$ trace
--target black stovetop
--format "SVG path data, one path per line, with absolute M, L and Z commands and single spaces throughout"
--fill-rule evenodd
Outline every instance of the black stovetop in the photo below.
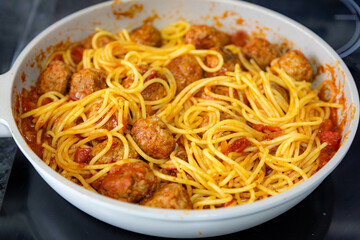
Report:
M 156 239 L 156 238 L 131 232 L 108 225 L 86 214 L 74 207 L 53 191 L 37 173 L 18 149 L 11 138 L 0 139 L 0 203 L 3 198 L 0 214 L 0 240 L 25 239 L 47 240 L 80 239 Z M 240 232 L 221 237 L 221 239 L 338 239 L 349 240 L 360 239 L 360 173 L 360 136 L 359 130 L 348 153 L 340 164 L 335 170 L 312 194 L 299 204 L 287 212 L 272 220 L 259 226 Z M 286 15 L 307 26 L 327 41 L 344 59 L 351 71 L 359 89 L 360 85 L 360 50 L 355 51 L 360 37 L 359 8 L 354 0 L 288 0 L 273 1 L 261 0 L 250 1 L 277 11 Z M 100 2 L 99 0 L 0 0 L 0 73 L 6 72 L 23 47 L 35 36 L 52 23 L 61 18 L 84 7 Z M 7 179 L 3 177 L 6 166 L 14 162 L 7 186 Z

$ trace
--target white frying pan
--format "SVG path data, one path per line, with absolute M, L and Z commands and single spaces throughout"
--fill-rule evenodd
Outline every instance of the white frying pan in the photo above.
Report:
M 37 171 L 50 186 L 64 198 L 78 208 L 91 215 L 112 225 L 132 231 L 157 236 L 190 238 L 215 236 L 243 230 L 260 224 L 277 216 L 291 208 L 311 193 L 334 169 L 340 162 L 348 150 L 356 132 L 359 118 L 359 99 L 355 83 L 348 69 L 341 59 L 331 47 L 316 35 L 301 25 L 288 18 L 267 9 L 248 3 L 235 1 L 205 0 L 140 0 L 138 1 L 124 1 L 108 2 L 96 5 L 73 14 L 52 25 L 36 37 L 22 52 L 9 72 L 0 76 L 0 122 L 8 127 L 18 146 Z M 148 208 L 115 200 L 89 191 L 67 180 L 51 169 L 29 149 L 19 131 L 14 120 L 16 113 L 15 105 L 16 97 L 23 89 L 35 84 L 40 71 L 36 66 L 36 58 L 43 50 L 44 56 L 39 63 L 43 63 L 50 52 L 46 51 L 47 48 L 61 41 L 76 41 L 85 39 L 97 26 L 113 32 L 125 27 L 131 29 L 142 24 L 142 20 L 150 16 L 155 16 L 155 12 L 159 18 L 155 18 L 154 25 L 160 28 L 170 23 L 185 19 L 193 23 L 202 23 L 216 26 L 228 32 L 240 29 L 263 34 L 269 41 L 279 44 L 286 41 L 294 48 L 300 49 L 315 64 L 328 64 L 335 72 L 337 86 L 341 89 L 346 100 L 346 110 L 342 116 L 346 122 L 342 144 L 339 150 L 329 163 L 314 175 L 303 183 L 285 192 L 272 197 L 249 204 L 235 207 L 212 210 L 193 210 L 189 211 Z M 325 80 L 331 79 L 330 72 L 326 71 L 318 75 L 314 83 L 315 87 Z M 133 18 L 124 17 L 120 14 L 114 16 L 113 12 L 123 13 L 131 8 L 135 9 Z M 9 134 L 2 128 L 0 132 L 1 136 Z

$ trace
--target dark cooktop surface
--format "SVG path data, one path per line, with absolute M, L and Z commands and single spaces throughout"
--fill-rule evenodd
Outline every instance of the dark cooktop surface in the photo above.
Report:
M 0 239 L 45 239 L 59 240 L 68 239 L 155 239 L 157 238 L 131 232 L 108 225 L 84 213 L 71 205 L 50 188 L 29 163 L 16 146 L 13 140 L 9 138 L 0 139 L 0 203 L 3 198 L 0 214 Z M 275 219 L 256 227 L 240 232 L 220 237 L 224 239 L 338 239 L 346 240 L 360 239 L 360 136 L 358 132 L 348 153 L 341 163 L 329 177 L 308 197 L 295 207 Z M 256 0 L 250 1 L 282 13 L 307 26 L 327 41 L 344 59 L 351 71 L 359 88 L 360 74 L 360 53 L 358 49 L 360 34 L 360 25 L 359 21 L 360 9 L 355 1 L 349 0 L 340 1 L 336 0 L 285 0 L 277 1 Z M 0 73 L 6 72 L 23 47 L 40 32 L 55 21 L 73 12 L 102 1 L 94 0 L 0 0 Z M 9 179 L 5 178 L 6 169 L 13 161 L 13 165 Z

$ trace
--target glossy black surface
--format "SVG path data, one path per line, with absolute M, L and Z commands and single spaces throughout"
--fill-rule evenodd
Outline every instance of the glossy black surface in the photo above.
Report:
M 108 225 L 82 212 L 64 200 L 46 184 L 16 147 L 12 139 L 0 139 L 0 199 L 5 192 L 0 214 L 0 239 L 60 239 L 157 239 L 152 237 L 134 233 Z M 224 239 L 344 239 L 360 239 L 360 136 L 358 132 L 349 152 L 331 175 L 308 197 L 294 208 L 280 216 L 266 223 L 248 230 L 220 237 Z M 0 73 L 4 73 L 9 69 L 14 58 L 29 41 L 45 28 L 57 20 L 75 11 L 101 1 L 95 0 L 0 0 Z M 322 37 L 335 49 L 344 56 L 349 53 L 343 47 L 353 36 L 357 26 L 355 21 L 358 17 L 357 13 L 348 9 L 345 4 L 351 5 L 352 1 L 318 0 L 303 0 L 277 1 L 257 0 L 252 2 L 273 9 L 290 17 L 310 28 Z M 360 75 L 360 52 L 356 51 L 344 59 L 353 74 L 359 89 Z M 2 170 L 14 160 L 14 164 L 5 193 L 6 180 Z

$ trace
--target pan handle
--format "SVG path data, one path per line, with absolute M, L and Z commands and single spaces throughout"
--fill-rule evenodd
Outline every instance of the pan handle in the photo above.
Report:
M 11 134 L 9 130 L 9 123 L 13 117 L 12 118 L 11 103 L 12 81 L 13 76 L 11 75 L 14 74 L 9 71 L 7 73 L 0 75 L 0 137 L 11 137 Z

